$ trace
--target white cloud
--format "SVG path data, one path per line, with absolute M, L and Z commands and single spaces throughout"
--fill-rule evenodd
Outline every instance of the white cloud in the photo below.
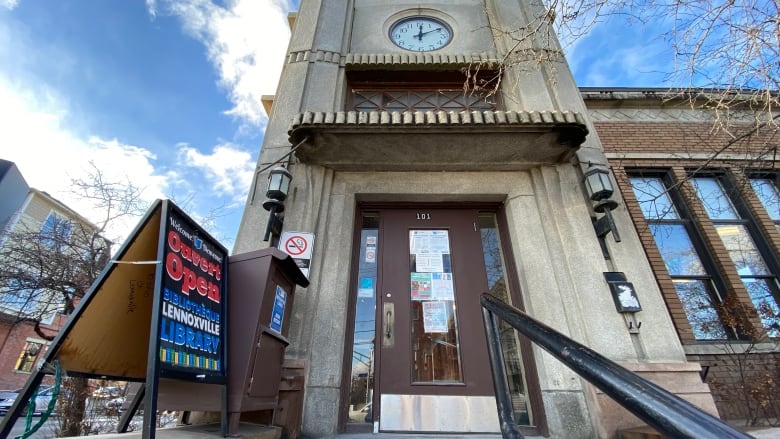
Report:
M 156 1 L 157 0 L 146 0 L 146 4 L 148 12 L 152 18 L 156 17 L 157 8 Z
M 52 91 L 44 88 L 35 93 L 18 84 L 12 85 L 0 77 L 0 118 L 3 122 L 3 128 L 0 132 L 0 143 L 3 147 L 1 158 L 15 162 L 20 171 L 30 186 L 49 193 L 82 215 L 95 222 L 100 222 L 102 212 L 83 199 L 79 199 L 70 191 L 71 179 L 84 178 L 91 169 L 89 162 L 93 162 L 104 174 L 107 181 L 130 181 L 135 185 L 144 189 L 144 199 L 150 201 L 164 196 L 167 186 L 167 177 L 158 173 L 154 167 L 155 155 L 143 147 L 125 144 L 116 140 L 108 140 L 95 137 L 82 138 L 62 125 L 68 109 Z M 130 231 L 137 219 L 129 219 L 123 223 L 112 225 L 111 235 L 124 236 Z
M 168 163 L 170 155 L 160 148 L 178 149 L 179 145 L 140 145 L 122 138 L 114 138 L 109 135 L 95 136 L 91 134 L 92 114 L 74 113 L 70 109 L 84 108 L 81 102 L 71 101 L 67 89 L 54 89 L 47 81 L 48 73 L 40 69 L 44 66 L 54 66 L 55 70 L 76 62 L 82 64 L 90 60 L 80 59 L 68 46 L 57 46 L 56 50 L 37 44 L 28 37 L 26 27 L 12 20 L 0 20 L 0 154 L 0 158 L 15 162 L 30 186 L 49 193 L 94 222 L 99 222 L 101 211 L 76 198 L 69 190 L 72 179 L 84 178 L 92 169 L 90 162 L 94 163 L 109 181 L 129 181 L 144 190 L 143 196 L 149 203 L 157 198 L 172 198 L 194 218 L 207 218 L 216 211 L 222 216 L 211 231 L 216 235 L 232 236 L 253 175 L 254 163 L 251 153 L 240 149 L 238 145 L 222 142 L 207 152 L 208 148 L 201 148 L 201 152 L 187 145 L 187 150 L 178 154 L 190 159 Z M 234 63 L 235 70 L 225 69 L 236 85 L 258 93 L 255 97 L 249 91 L 231 94 L 243 98 L 236 100 L 236 108 L 252 108 L 240 102 L 256 99 L 259 107 L 260 90 L 252 90 L 251 82 L 257 80 L 247 57 L 243 65 Z M 136 225 L 137 217 L 112 226 L 111 237 L 124 237 Z M 212 6 L 213 10 L 197 25 L 204 29 L 203 41 L 210 41 L 208 20 L 218 15 L 220 8 Z M 150 15 L 166 11 L 162 0 L 145 0 Z M 208 9 L 207 2 L 191 1 L 193 11 Z M 233 41 L 240 35 L 220 36 L 219 40 Z M 227 8 L 221 14 L 232 15 Z M 190 10 L 188 17 L 196 16 Z
M 254 171 L 254 163 L 250 153 L 231 143 L 224 143 L 215 146 L 210 154 L 204 154 L 188 145 L 179 145 L 179 153 L 188 167 L 194 168 L 213 184 L 214 193 L 229 196 L 235 202 L 245 202 L 246 190 L 250 186 Z
M 163 12 L 178 16 L 182 20 L 184 31 L 204 44 L 209 58 L 219 76 L 219 84 L 227 91 L 233 106 L 227 113 L 252 126 L 262 126 L 267 119 L 261 104 L 261 95 L 274 94 L 284 60 L 290 34 L 286 19 L 286 2 L 282 0 L 228 0 L 224 8 L 208 0 L 146 0 L 151 15 Z
M 18 7 L 19 0 L 0 0 L 0 6 L 3 6 L 10 10 L 13 10 L 17 5 Z

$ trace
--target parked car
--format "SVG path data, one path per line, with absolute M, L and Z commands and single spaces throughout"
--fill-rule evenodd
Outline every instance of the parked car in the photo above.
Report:
M 53 392 L 53 387 L 45 387 L 40 389 L 35 400 L 35 404 L 34 413 L 39 414 L 43 412 L 47 409 L 48 405 L 52 398 Z M 8 391 L 0 392 L 0 414 L 5 414 L 8 412 L 18 396 L 21 389 L 13 391 Z
M 107 409 L 111 409 L 119 411 L 121 411 L 126 399 L 126 398 L 121 396 L 119 397 L 113 398 L 106 402 L 105 404 L 105 408 Z
M 114 398 L 122 395 L 122 391 L 119 387 L 115 387 L 99 387 L 93 392 L 92 396 L 98 398 Z
M 0 391 L 0 402 L 3 402 L 9 399 L 14 399 L 14 401 L 20 390 L 21 389 L 19 389 L 15 390 L 4 390 Z

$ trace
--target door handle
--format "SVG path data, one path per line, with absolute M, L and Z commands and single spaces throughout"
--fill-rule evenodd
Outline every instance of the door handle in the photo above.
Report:
M 385 337 L 390 338 L 392 337 L 392 312 L 388 310 L 386 313 L 385 322 Z
M 392 347 L 394 344 L 394 334 L 393 330 L 394 322 L 394 303 L 384 303 L 383 306 L 384 319 L 383 322 L 383 328 L 382 347 Z

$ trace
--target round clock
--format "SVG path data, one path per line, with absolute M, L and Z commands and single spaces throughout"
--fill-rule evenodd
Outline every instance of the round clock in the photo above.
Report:
M 449 25 L 439 19 L 427 16 L 412 16 L 401 19 L 390 26 L 389 35 L 392 42 L 401 48 L 412 51 L 430 51 L 439 49 L 447 45 L 452 40 L 452 31 Z

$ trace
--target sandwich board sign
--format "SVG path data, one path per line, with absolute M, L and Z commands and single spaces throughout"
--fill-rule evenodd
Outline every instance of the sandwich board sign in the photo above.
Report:
M 194 390 L 209 397 L 215 411 L 222 411 L 223 433 L 227 433 L 227 283 L 228 251 L 170 200 L 157 200 L 96 279 L 44 354 L 43 365 L 31 375 L 14 404 L 0 423 L 0 437 L 8 436 L 29 397 L 56 365 L 67 375 L 142 382 L 143 386 L 121 419 L 119 430 L 124 432 L 137 408 L 144 402 L 143 438 L 155 438 L 158 384 L 162 378 L 167 386 Z

